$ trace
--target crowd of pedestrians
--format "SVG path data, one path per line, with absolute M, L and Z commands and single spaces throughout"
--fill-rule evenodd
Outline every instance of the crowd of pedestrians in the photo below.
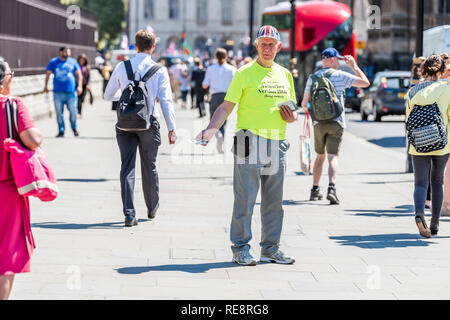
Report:
M 191 96 L 191 108 L 197 108 L 201 118 L 206 115 L 205 102 L 209 102 L 210 123 L 196 137 L 196 142 L 205 146 L 216 136 L 218 153 L 223 153 L 226 121 L 234 108 L 238 107 L 236 132 L 233 138 L 233 186 L 234 200 L 230 232 L 232 261 L 240 265 L 253 266 L 258 262 L 250 253 L 250 242 L 252 238 L 252 217 L 258 193 L 261 187 L 261 220 L 262 224 L 260 261 L 287 264 L 294 264 L 296 259 L 280 250 L 284 213 L 282 204 L 287 154 L 290 145 L 286 138 L 287 124 L 297 121 L 297 99 L 291 72 L 274 61 L 282 45 L 279 32 L 272 25 L 259 28 L 254 45 L 257 52 L 257 59 L 247 58 L 236 64 L 228 58 L 226 50 L 217 49 L 213 62 L 195 58 L 193 67 L 178 58 L 168 69 L 151 59 L 155 46 L 155 35 L 147 30 L 137 32 L 135 41 L 138 55 L 120 62 L 113 71 L 99 55 L 94 63 L 105 75 L 104 99 L 114 101 L 117 111 L 116 138 L 121 159 L 120 182 L 125 227 L 132 227 L 138 225 L 134 203 L 135 165 L 138 148 L 141 160 L 143 192 L 149 219 L 155 219 L 159 206 L 159 183 L 156 161 L 161 142 L 160 123 L 161 113 L 155 104 L 158 100 L 167 127 L 169 143 L 173 145 L 177 141 L 175 108 L 181 99 L 181 109 L 189 109 L 187 95 Z M 415 220 L 420 234 L 425 237 L 438 234 L 441 207 L 450 206 L 450 185 L 444 186 L 444 172 L 447 165 L 446 183 L 450 182 L 449 156 L 450 152 L 450 65 L 448 55 L 432 55 L 425 60 L 420 71 L 424 81 L 409 90 L 406 96 L 406 123 L 410 126 L 416 125 L 417 111 L 425 106 L 436 111 L 445 134 L 439 142 L 440 146 L 426 153 L 422 149 L 425 139 L 417 139 L 408 151 L 413 157 L 415 188 L 414 192 Z M 311 115 L 314 127 L 314 147 L 317 155 L 313 168 L 313 185 L 310 195 L 310 201 L 322 200 L 323 196 L 319 186 L 324 164 L 327 159 L 329 166 L 327 198 L 332 206 L 340 204 L 336 189 L 339 153 L 345 129 L 345 113 L 343 97 L 346 87 L 369 87 L 369 81 L 352 56 L 343 56 L 334 48 L 327 48 L 321 53 L 324 68 L 310 75 L 305 86 L 301 106 L 305 114 Z M 8 299 L 15 273 L 30 272 L 30 259 L 35 246 L 31 230 L 28 198 L 19 196 L 14 183 L 7 152 L 0 143 L 0 193 L 5 201 L 0 201 L 0 299 Z M 77 114 L 82 115 L 83 103 L 89 90 L 89 60 L 84 54 L 73 60 L 69 47 L 61 47 L 58 56 L 48 63 L 44 92 L 48 92 L 49 75 L 54 74 L 53 92 L 58 128 L 58 138 L 65 135 L 64 105 L 69 109 L 71 129 L 78 137 Z M 30 150 L 36 149 L 42 142 L 42 137 L 27 109 L 20 98 L 16 98 L 18 117 L 17 139 Z M 5 61 L 0 60 L 0 142 L 8 137 L 6 115 L 13 72 Z M 432 216 L 429 228 L 424 215 L 427 189 L 430 179 Z M 338 70 L 339 60 L 343 60 L 353 71 L 354 75 Z M 418 137 L 418 133 L 411 129 L 407 135 Z M 435 129 L 433 125 L 426 130 Z

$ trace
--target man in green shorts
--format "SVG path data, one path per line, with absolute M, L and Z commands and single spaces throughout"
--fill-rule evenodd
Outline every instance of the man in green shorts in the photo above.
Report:
M 234 174 L 233 179 L 234 203 L 230 234 L 234 262 L 241 265 L 256 265 L 257 263 L 250 253 L 250 241 L 252 237 L 251 222 L 254 207 L 259 188 L 261 184 L 261 221 L 262 225 L 261 246 L 261 261 L 288 264 L 294 263 L 295 259 L 284 254 L 279 248 L 284 212 L 282 206 L 284 177 L 286 170 L 286 152 L 290 146 L 285 137 L 286 124 L 296 120 L 296 115 L 284 102 L 291 100 L 296 101 L 293 79 L 289 71 L 273 62 L 281 47 L 279 32 L 273 26 L 262 26 L 258 32 L 255 43 L 258 54 L 257 60 L 240 68 L 235 74 L 223 102 L 215 112 L 208 127 L 197 136 L 197 140 L 203 140 L 204 145 L 208 144 L 230 114 L 237 103 L 238 105 L 236 134 L 234 138 Z
M 314 137 L 315 149 L 317 156 L 313 168 L 313 187 L 311 191 L 310 200 L 321 200 L 323 196 L 319 188 L 319 184 L 326 156 L 328 157 L 329 168 L 328 172 L 329 178 L 329 183 L 327 197 L 331 204 L 340 204 L 336 191 L 336 180 L 338 165 L 338 156 L 342 140 L 345 127 L 345 109 L 340 116 L 329 122 L 322 122 L 314 123 Z M 335 48 L 327 48 L 322 53 L 322 57 L 323 69 L 318 70 L 315 75 L 319 77 L 330 73 L 328 78 L 334 87 L 338 98 L 344 107 L 344 99 L 345 89 L 351 87 L 367 87 L 371 84 L 365 75 L 358 66 L 351 55 L 341 56 Z M 301 104 L 306 114 L 309 112 L 307 105 L 310 100 L 312 80 L 310 75 L 306 84 L 303 99 Z M 339 60 L 344 61 L 352 70 L 355 75 L 339 70 Z

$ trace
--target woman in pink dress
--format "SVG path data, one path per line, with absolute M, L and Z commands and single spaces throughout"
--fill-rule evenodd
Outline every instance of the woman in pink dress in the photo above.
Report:
M 15 274 L 18 273 L 30 272 L 30 260 L 35 246 L 30 223 L 30 210 L 28 198 L 19 195 L 13 179 L 9 161 L 9 156 L 3 146 L 3 142 L 8 136 L 5 104 L 9 96 L 12 79 L 14 74 L 9 67 L 8 63 L 0 57 L 0 300 L 4 300 L 8 299 L 12 286 Z M 18 109 L 18 127 L 20 140 L 25 147 L 32 149 L 38 148 L 42 141 L 42 136 L 39 130 L 35 126 L 32 117 L 20 98 L 16 98 Z

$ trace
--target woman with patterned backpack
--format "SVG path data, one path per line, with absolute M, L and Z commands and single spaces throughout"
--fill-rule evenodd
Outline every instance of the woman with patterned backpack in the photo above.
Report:
M 445 71 L 445 66 L 442 58 L 438 55 L 431 55 L 426 60 L 420 70 L 421 74 L 425 81 L 411 88 L 406 95 L 406 123 L 408 139 L 410 143 L 409 153 L 412 157 L 415 183 L 414 193 L 415 215 L 415 221 L 421 235 L 428 238 L 432 235 L 437 235 L 439 228 L 439 222 L 444 194 L 443 187 L 444 171 L 450 152 L 450 87 L 445 83 L 438 80 Z M 429 181 L 430 167 L 431 169 L 432 213 L 430 228 L 427 224 L 424 215 L 426 195 Z

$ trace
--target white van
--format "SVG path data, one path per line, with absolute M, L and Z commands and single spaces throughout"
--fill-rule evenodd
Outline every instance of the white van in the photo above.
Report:
M 445 52 L 450 54 L 450 25 L 444 25 L 429 29 L 424 31 L 423 44 L 423 56 L 427 57 L 432 54 L 440 54 Z

